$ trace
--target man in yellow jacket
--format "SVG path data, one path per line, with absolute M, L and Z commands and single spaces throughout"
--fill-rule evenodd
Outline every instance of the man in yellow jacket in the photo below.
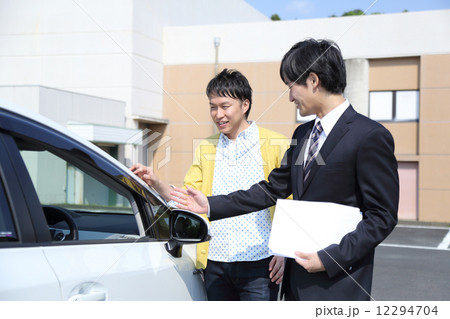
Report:
M 252 100 L 252 90 L 246 78 L 239 71 L 225 69 L 209 82 L 206 92 L 210 103 L 210 114 L 220 133 L 207 138 L 196 148 L 194 161 L 184 178 L 184 186 L 199 190 L 207 196 L 224 194 L 241 189 L 247 189 L 256 182 L 266 179 L 273 168 L 280 166 L 283 155 L 289 146 L 289 140 L 279 133 L 257 126 L 255 122 L 248 121 Z M 211 240 L 207 243 L 202 243 L 197 246 L 197 255 L 196 268 L 205 270 L 205 282 L 208 300 L 277 300 L 279 285 L 282 280 L 284 268 L 284 258 L 271 255 L 268 247 L 273 209 L 265 209 L 260 211 L 211 223 Z M 151 169 L 141 164 L 137 164 L 130 168 L 137 175 L 154 188 L 167 200 L 171 199 L 171 186 L 157 178 Z

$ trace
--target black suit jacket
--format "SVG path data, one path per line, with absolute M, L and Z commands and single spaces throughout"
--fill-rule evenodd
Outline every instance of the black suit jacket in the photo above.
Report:
M 350 105 L 337 122 L 320 150 L 320 155 L 313 165 L 307 180 L 303 183 L 303 162 L 305 145 L 315 121 L 303 124 L 296 129 L 292 138 L 293 144 L 286 153 L 281 167 L 273 170 L 266 181 L 253 185 L 248 191 L 239 191 L 226 195 L 209 197 L 210 213 L 210 221 L 239 215 L 259 210 L 275 204 L 277 198 L 287 198 L 292 192 L 294 200 L 301 200 L 330 202 L 358 207 L 363 214 L 363 219 L 358 225 L 356 230 L 346 235 L 339 244 L 334 244 L 317 252 L 327 271 L 309 274 L 292 259 L 287 259 L 283 287 L 288 299 L 305 300 L 370 300 L 375 247 L 392 231 L 397 222 L 399 190 L 397 163 L 394 153 L 394 141 L 388 130 L 378 123 L 358 113 Z M 318 165 L 322 158 L 324 165 Z

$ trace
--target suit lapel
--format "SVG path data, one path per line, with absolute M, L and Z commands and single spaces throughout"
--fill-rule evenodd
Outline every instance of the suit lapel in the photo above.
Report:
M 322 166 L 326 165 L 326 161 L 328 157 L 335 147 L 348 131 L 350 129 L 349 124 L 357 113 L 350 105 L 347 109 L 338 120 L 329 135 L 326 139 L 319 152 L 319 155 L 313 163 L 310 174 L 306 180 L 303 185 L 303 191 L 305 191 L 311 182 L 317 172 Z M 303 180 L 303 173 L 302 178 Z

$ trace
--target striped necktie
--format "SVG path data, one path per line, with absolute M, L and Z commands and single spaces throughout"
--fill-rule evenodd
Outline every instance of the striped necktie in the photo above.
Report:
M 310 144 L 308 154 L 305 162 L 304 169 L 304 182 L 308 178 L 313 162 L 317 156 L 319 151 L 318 147 L 319 141 L 319 137 L 323 129 L 320 123 L 320 121 L 318 121 L 315 125 L 312 132 Z

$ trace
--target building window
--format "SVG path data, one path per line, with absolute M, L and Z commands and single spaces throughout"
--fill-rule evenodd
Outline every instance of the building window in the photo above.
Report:
M 371 119 L 378 121 L 413 121 L 418 120 L 419 112 L 419 90 L 406 90 L 404 91 L 374 91 L 369 93 L 369 115 Z

